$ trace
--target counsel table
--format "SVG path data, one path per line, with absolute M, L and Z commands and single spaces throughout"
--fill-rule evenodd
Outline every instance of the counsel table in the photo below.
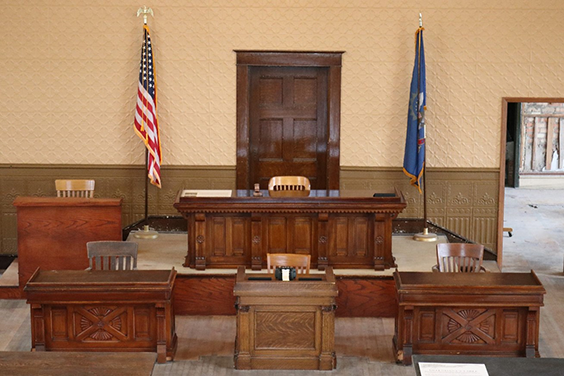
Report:
M 298 275 L 296 280 L 286 282 L 274 280 L 273 274 L 246 274 L 244 267 L 239 267 L 234 291 L 237 301 L 237 329 L 234 360 L 236 369 L 308 369 L 331 370 L 336 367 L 336 358 L 334 350 L 334 324 L 335 298 L 338 294 L 332 269 L 328 267 L 325 274 Z
M 413 354 L 446 355 L 451 354 L 501 356 L 521 356 L 532 357 L 539 356 L 538 349 L 540 308 L 543 304 L 543 297 L 546 291 L 534 272 L 526 273 L 449 273 L 401 272 L 395 271 L 394 276 L 396 284 L 399 306 L 393 341 L 396 358 L 406 364 L 411 364 Z
M 231 268 L 243 265 L 258 271 L 266 266 L 266 253 L 299 253 L 312 255 L 311 265 L 320 269 L 330 266 L 337 268 L 372 268 L 382 270 L 396 266 L 392 251 L 392 220 L 407 206 L 400 191 L 373 197 L 374 192 L 345 190 L 313 190 L 308 197 L 269 197 L 266 190 L 261 191 L 263 197 L 254 197 L 251 190 L 236 190 L 231 197 L 201 197 L 190 195 L 185 190 L 178 193 L 174 207 L 188 220 L 188 250 L 184 265 L 203 271 L 206 267 Z
M 45 271 L 38 269 L 24 288 L 31 311 L 32 350 L 91 351 L 126 351 L 157 352 L 158 362 L 162 363 L 169 359 L 173 359 L 177 344 L 177 337 L 175 331 L 175 320 L 172 303 L 172 295 L 176 274 L 175 270 L 89 271 L 62 270 L 58 271 Z

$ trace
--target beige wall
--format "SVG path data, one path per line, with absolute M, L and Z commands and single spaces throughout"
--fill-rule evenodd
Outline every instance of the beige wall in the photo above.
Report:
M 551 0 L 435 0 L 431 1 L 337 0 L 193 0 L 162 0 L 151 3 L 156 17 L 149 19 L 156 55 L 160 125 L 165 165 L 210 165 L 231 166 L 235 165 L 235 49 L 304 50 L 343 50 L 341 141 L 341 166 L 400 167 L 402 162 L 409 85 L 414 55 L 414 33 L 418 24 L 418 12 L 424 15 L 428 92 L 428 165 L 435 167 L 458 168 L 494 168 L 499 166 L 501 96 L 560 97 L 564 95 L 564 50 L 562 46 L 564 2 Z M 142 2 L 127 0 L 25 0 L 0 0 L 2 23 L 0 65 L 0 115 L 4 137 L 0 137 L 0 163 L 109 164 L 143 164 L 143 148 L 132 130 L 142 26 L 135 14 Z

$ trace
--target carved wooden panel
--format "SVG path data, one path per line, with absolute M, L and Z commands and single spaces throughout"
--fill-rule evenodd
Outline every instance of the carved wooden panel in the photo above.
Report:
M 257 309 L 254 316 L 255 334 L 255 350 L 290 349 L 299 352 L 316 350 L 319 346 L 319 340 L 316 336 L 316 329 L 318 322 L 318 312 L 314 311 L 305 311 L 297 309 L 293 312 L 280 312 L 276 310 L 261 310 Z
M 373 252 L 373 247 L 370 241 L 374 230 L 373 226 L 372 215 L 366 215 L 342 216 L 330 216 L 328 223 L 328 245 L 328 256 L 336 262 L 342 261 L 346 259 L 350 262 L 355 263 L 362 264 L 364 260 L 368 260 L 372 258 Z

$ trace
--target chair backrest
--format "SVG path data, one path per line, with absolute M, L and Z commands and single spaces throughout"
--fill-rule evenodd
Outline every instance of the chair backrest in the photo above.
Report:
M 268 185 L 269 194 L 274 197 L 279 196 L 308 196 L 311 189 L 311 185 L 309 179 L 303 176 L 275 176 L 270 179 Z
M 283 253 L 272 253 L 274 254 L 267 253 L 267 269 L 268 273 L 273 273 L 276 267 L 280 267 L 284 266 L 289 267 L 295 267 L 298 274 L 308 274 L 310 267 L 310 255 L 295 254 Z
M 460 243 L 439 243 L 437 246 L 437 267 L 439 272 L 478 272 L 485 271 L 482 265 L 484 250 L 484 246 L 480 244 Z
M 57 197 L 72 197 L 93 198 L 94 194 L 95 180 L 55 180 L 56 189 L 57 193 Z
M 89 261 L 89 270 L 133 270 L 137 269 L 137 262 L 138 244 L 134 242 L 120 241 L 93 241 L 87 243 L 87 253 Z

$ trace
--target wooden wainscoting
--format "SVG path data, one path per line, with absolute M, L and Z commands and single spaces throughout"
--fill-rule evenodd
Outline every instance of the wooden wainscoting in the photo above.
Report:
M 144 166 L 118 165 L 0 165 L 0 254 L 13 255 L 17 253 L 16 232 L 16 211 L 12 201 L 18 196 L 55 196 L 55 179 L 96 179 L 95 197 L 123 198 L 122 222 L 125 226 L 144 218 L 145 179 Z M 499 173 L 498 169 L 466 169 L 444 168 L 440 169 L 429 169 L 427 177 L 429 219 L 434 222 L 473 241 L 479 242 L 496 251 L 498 207 Z M 180 215 L 173 206 L 177 191 L 184 188 L 201 189 L 235 189 L 236 166 L 162 166 L 163 189 L 149 186 L 149 215 Z M 399 218 L 423 218 L 422 197 L 415 188 L 409 185 L 409 180 L 398 167 L 389 168 L 375 167 L 340 167 L 340 189 L 365 189 L 377 191 L 389 191 L 392 186 L 402 190 L 408 205 Z

